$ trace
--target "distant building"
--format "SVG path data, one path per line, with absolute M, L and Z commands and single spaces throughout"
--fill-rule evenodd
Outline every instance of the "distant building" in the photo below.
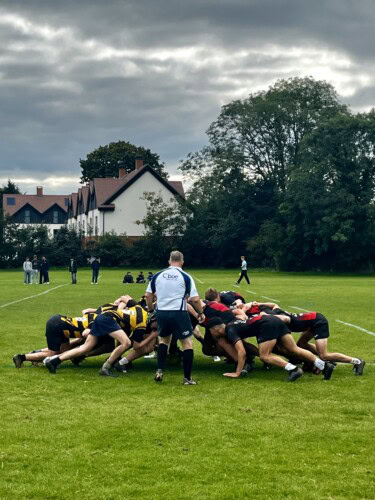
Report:
M 67 223 L 67 216 L 69 201 L 69 195 L 43 195 L 43 187 L 38 185 L 36 195 L 20 194 L 3 194 L 3 208 L 5 214 L 11 216 L 13 221 L 21 226 L 38 225 L 42 224 L 46 225 L 51 236 L 60 228 Z
M 168 181 L 163 178 L 148 165 L 144 165 L 142 159 L 136 159 L 136 169 L 129 173 L 124 169 L 119 169 L 119 178 L 96 178 L 78 190 L 78 193 L 74 193 L 69 196 L 68 211 L 68 226 L 82 232 L 87 236 L 99 236 L 112 231 L 119 235 L 125 233 L 129 237 L 138 237 L 143 235 L 144 227 L 136 224 L 135 220 L 142 220 L 146 214 L 146 203 L 142 198 L 145 191 L 160 194 L 166 203 L 172 198 L 179 197 L 184 198 L 183 184 L 179 181 Z

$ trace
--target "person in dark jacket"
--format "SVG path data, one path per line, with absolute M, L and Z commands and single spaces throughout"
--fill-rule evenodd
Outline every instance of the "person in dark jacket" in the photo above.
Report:
M 69 267 L 69 271 L 71 274 L 72 280 L 72 284 L 77 284 L 77 264 L 75 259 L 73 258 L 71 258 Z
M 134 283 L 134 279 L 130 272 L 129 271 L 124 275 L 123 282 L 124 283 Z
M 92 283 L 90 284 L 98 284 L 98 278 L 99 274 L 100 264 L 99 260 L 96 258 L 95 257 L 91 265 L 92 271 Z
M 49 284 L 49 264 L 46 258 L 46 257 L 43 256 L 41 261 L 40 268 L 40 279 L 39 283 Z

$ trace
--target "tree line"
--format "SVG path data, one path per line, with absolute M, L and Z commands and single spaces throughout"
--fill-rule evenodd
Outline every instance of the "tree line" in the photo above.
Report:
M 239 255 L 244 254 L 252 267 L 267 267 L 282 270 L 373 271 L 375 261 L 374 249 L 375 237 L 374 213 L 375 185 L 375 111 L 354 113 L 340 101 L 334 87 L 328 83 L 308 77 L 280 80 L 266 90 L 250 94 L 246 99 L 233 101 L 223 107 L 218 117 L 207 129 L 207 145 L 197 152 L 191 152 L 179 167 L 190 187 L 184 200 L 163 201 L 157 193 L 144 193 L 148 214 L 139 222 L 145 226 L 145 238 L 132 244 L 125 237 L 112 234 L 84 243 L 81 235 L 64 228 L 51 240 L 41 238 L 42 229 L 11 230 L 12 224 L 2 217 L 0 266 L 19 263 L 25 249 L 44 248 L 52 254 L 51 262 L 61 266 L 72 254 L 84 263 L 90 253 L 100 256 L 104 265 L 163 266 L 171 248 L 178 248 L 185 253 L 190 266 L 237 267 Z M 82 183 L 99 176 L 116 176 L 119 165 L 129 171 L 133 167 L 135 156 L 143 155 L 165 177 L 164 165 L 155 153 L 122 141 L 99 148 L 88 155 L 86 160 L 81 160 Z

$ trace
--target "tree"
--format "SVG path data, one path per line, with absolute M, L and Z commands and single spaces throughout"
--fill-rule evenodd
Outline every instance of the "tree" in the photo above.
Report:
M 80 165 L 82 170 L 81 183 L 86 183 L 94 178 L 113 177 L 118 178 L 119 168 L 123 168 L 128 172 L 134 171 L 135 166 L 135 161 L 136 157 L 142 157 L 145 164 L 147 164 L 162 176 L 167 179 L 167 175 L 164 169 L 164 163 L 160 162 L 160 156 L 141 146 L 136 146 L 125 141 L 119 141 L 113 142 L 105 146 L 101 146 L 88 154 L 85 160 L 80 159 Z
M 280 216 L 284 219 L 285 241 L 283 267 L 287 269 L 309 269 L 313 268 L 345 270 L 365 267 L 370 268 L 375 261 L 374 219 L 375 179 L 375 110 L 367 114 L 360 114 L 353 116 L 337 116 L 320 124 L 302 143 L 300 164 L 294 171 L 286 191 L 284 199 L 280 206 Z
M 292 167 L 299 163 L 299 153 L 302 140 L 318 126 L 321 121 L 338 114 L 347 114 L 347 108 L 339 103 L 337 95 L 333 87 L 325 81 L 317 81 L 310 77 L 281 80 L 267 90 L 251 94 L 246 100 L 236 100 L 223 107 L 218 119 L 211 124 L 208 130 L 209 145 L 199 152 L 190 154 L 180 167 L 183 172 L 195 179 L 214 169 L 224 175 L 233 170 L 239 170 L 250 179 L 272 182 L 280 192 L 284 192 Z

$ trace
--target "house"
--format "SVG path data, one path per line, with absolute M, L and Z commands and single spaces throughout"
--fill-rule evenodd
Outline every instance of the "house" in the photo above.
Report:
M 96 178 L 88 184 L 69 196 L 68 207 L 68 226 L 77 230 L 88 236 L 97 236 L 113 231 L 119 235 L 125 234 L 129 237 L 137 238 L 144 234 L 144 226 L 136 224 L 136 220 L 142 220 L 146 214 L 146 202 L 142 199 L 145 191 L 160 194 L 165 202 L 177 197 L 184 198 L 184 190 L 181 181 L 168 181 L 163 178 L 148 165 L 144 165 L 142 159 L 137 158 L 135 164 L 135 170 L 129 173 L 120 168 L 118 178 Z
M 69 195 L 47 195 L 43 194 L 43 187 L 38 186 L 35 195 L 21 194 L 3 194 L 3 207 L 5 215 L 11 216 L 13 221 L 21 226 L 38 225 L 42 224 L 46 225 L 51 236 L 60 228 L 67 223 L 67 216 L 69 201 Z

